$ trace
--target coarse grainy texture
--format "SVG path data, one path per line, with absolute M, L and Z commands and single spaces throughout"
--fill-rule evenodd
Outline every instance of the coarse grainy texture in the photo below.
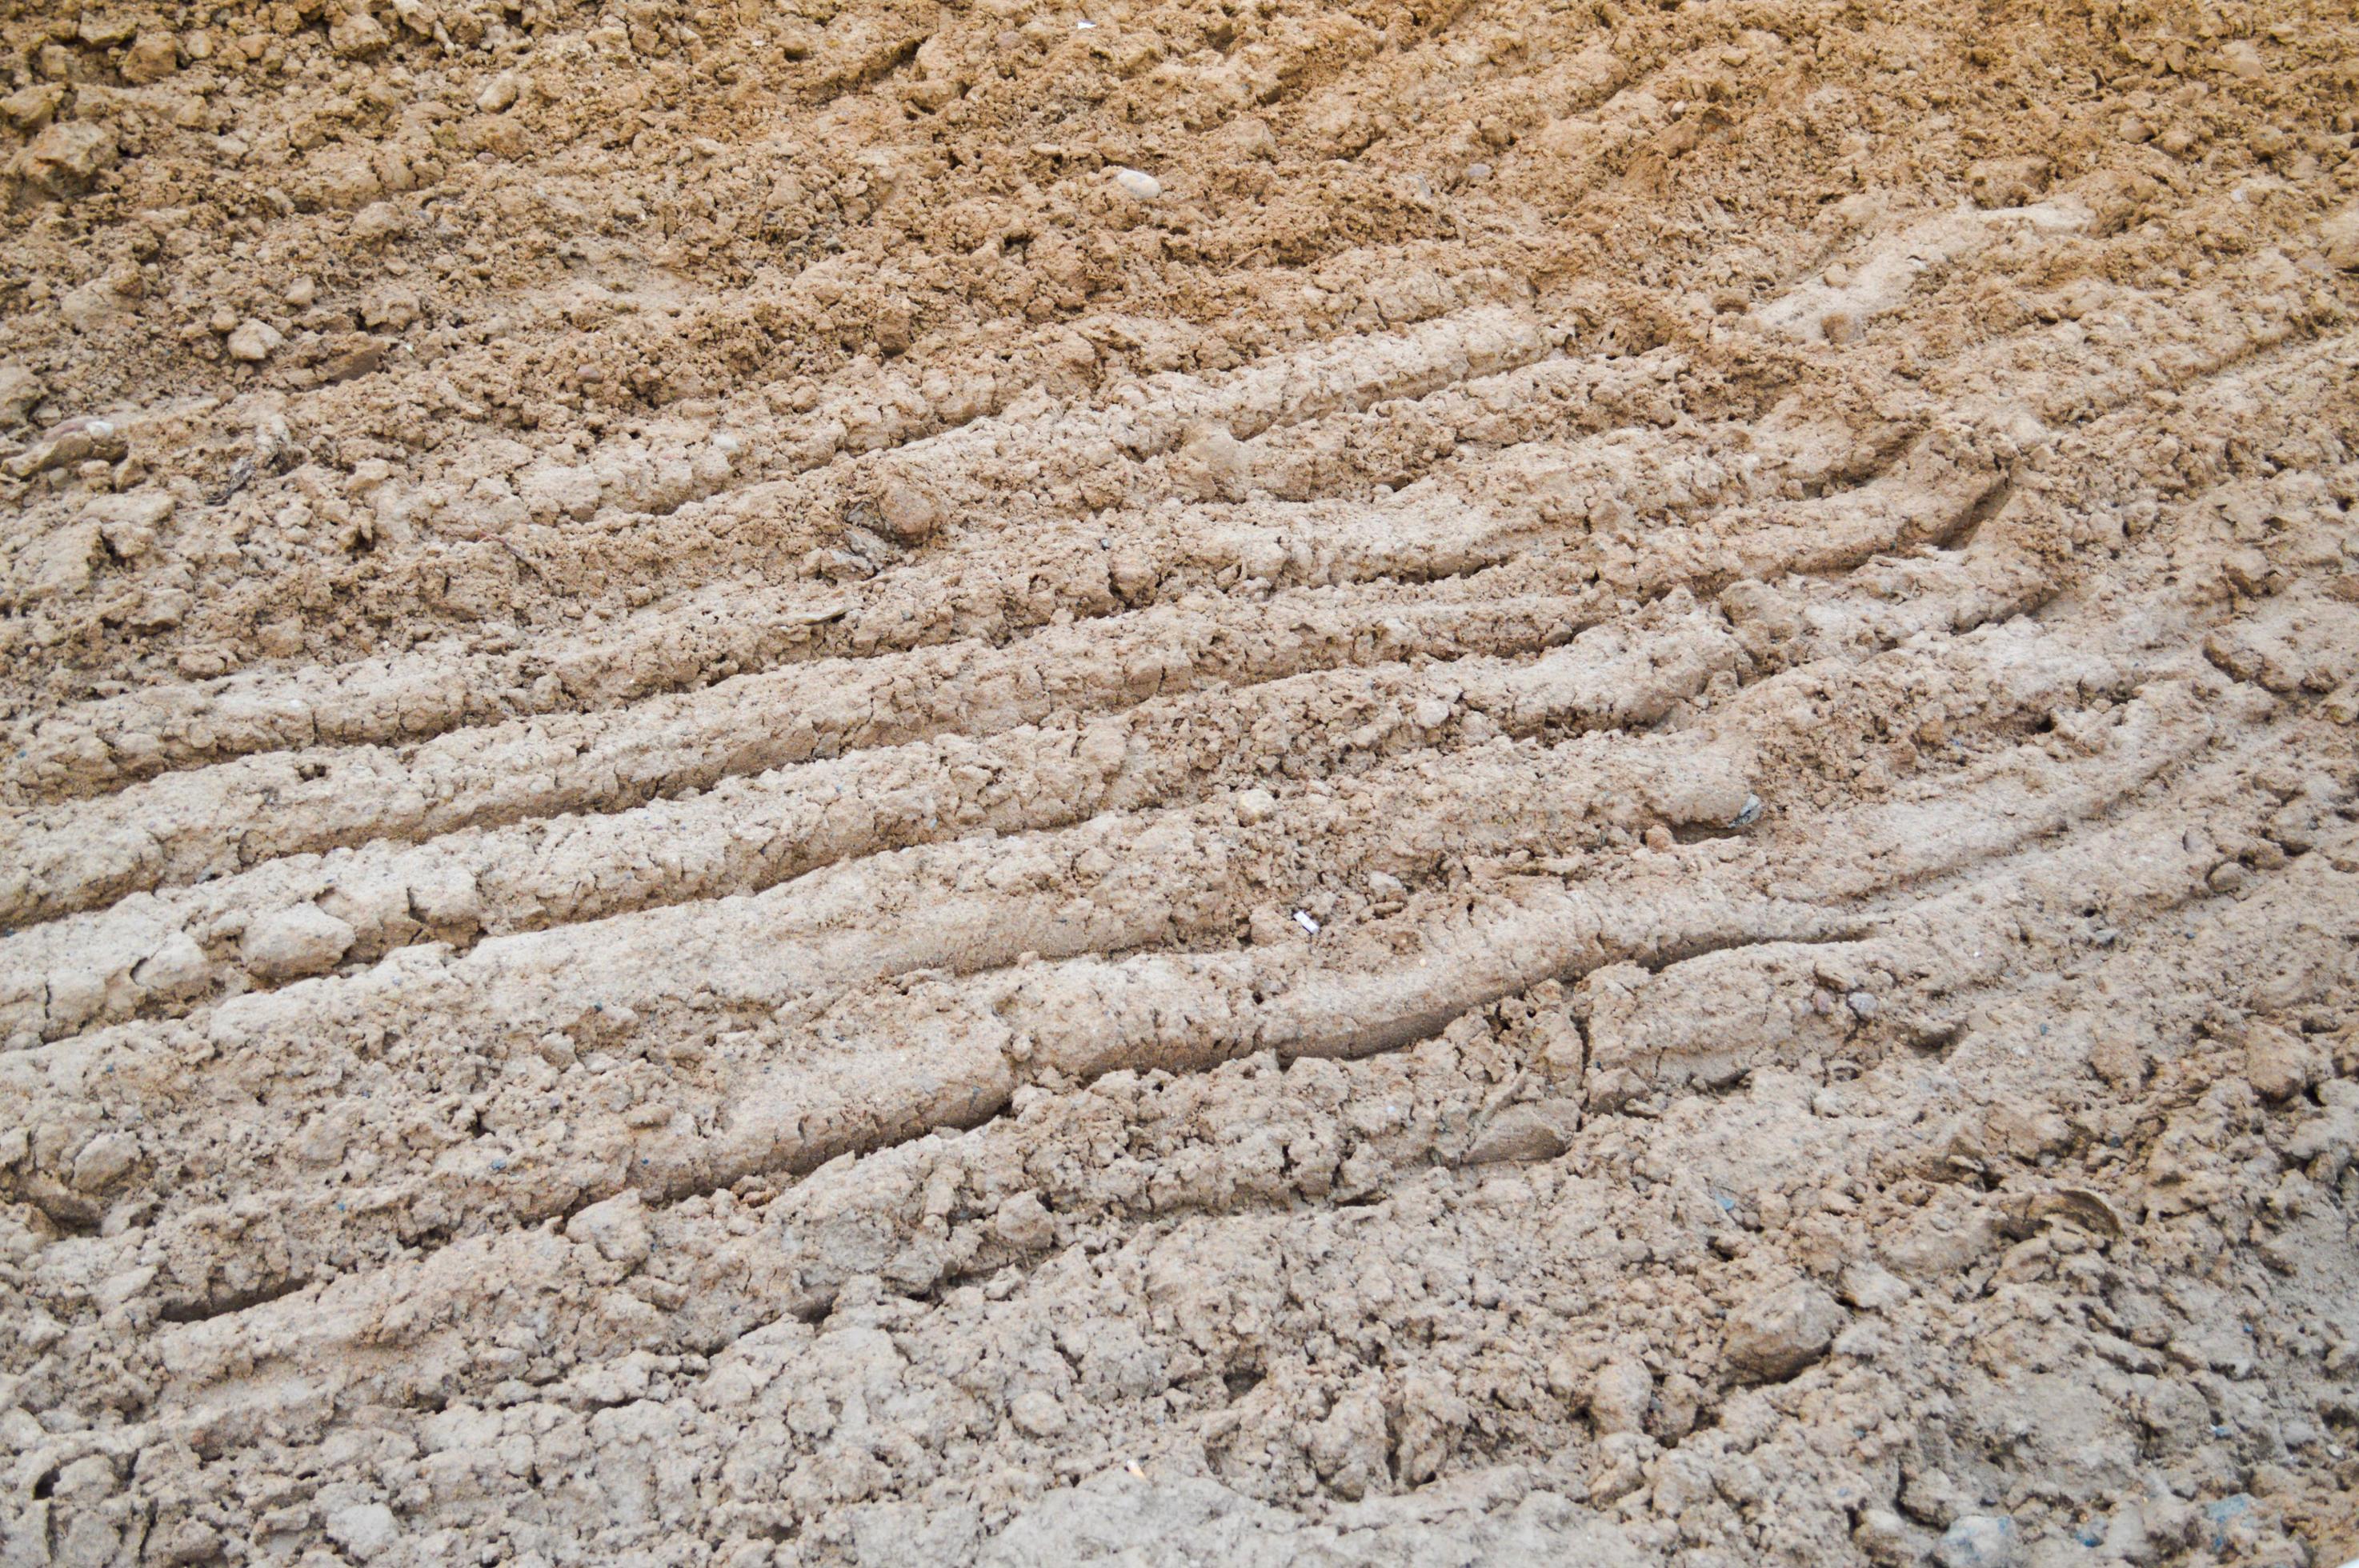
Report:
M 1944 5 L 1929 0 L 0 0 L 0 1565 L 1515 1564 L 2333 1567 L 2359 1551 L 2359 27 L 2346 0 Z

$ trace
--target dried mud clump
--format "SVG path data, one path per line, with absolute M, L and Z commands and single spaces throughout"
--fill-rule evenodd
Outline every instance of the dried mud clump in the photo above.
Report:
M 2339 5 L 1292 0 L 251 0 L 0 5 L 0 1564 L 1583 1563 L 2332 1566 L 2359 1554 L 2359 24 Z

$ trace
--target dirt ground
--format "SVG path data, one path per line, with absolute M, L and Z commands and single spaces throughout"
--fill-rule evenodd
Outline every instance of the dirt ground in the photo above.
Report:
M 1572 1564 L 2300 1565 L 2359 1557 L 2359 22 L 2345 0 L 0 0 L 0 1564 Z

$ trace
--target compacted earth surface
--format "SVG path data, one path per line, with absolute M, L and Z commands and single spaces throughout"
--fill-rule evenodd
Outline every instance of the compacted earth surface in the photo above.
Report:
M 0 1564 L 2303 1564 L 2359 1553 L 2359 19 L 2339 0 L 5 0 L 0 33 Z

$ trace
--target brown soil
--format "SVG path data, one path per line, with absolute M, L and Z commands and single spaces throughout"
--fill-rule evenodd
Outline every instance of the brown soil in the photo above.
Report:
M 1464 0 L 310 0 L 3 4 L 0 97 L 0 1564 L 1544 1563 L 2333 1564 L 2359 1551 L 2359 28 L 2346 3 Z

